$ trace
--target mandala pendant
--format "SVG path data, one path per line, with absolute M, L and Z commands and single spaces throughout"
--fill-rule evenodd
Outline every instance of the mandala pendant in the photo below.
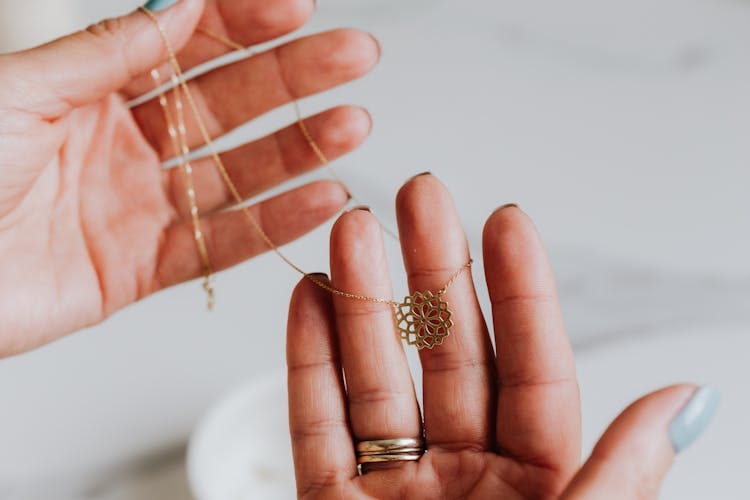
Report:
M 407 344 L 415 346 L 420 350 L 427 348 L 432 349 L 436 346 L 441 345 L 450 334 L 450 329 L 453 325 L 452 318 L 452 313 L 448 308 L 448 303 L 442 300 L 442 294 L 435 294 L 430 291 L 425 292 L 417 292 L 405 298 L 403 302 L 395 306 L 396 321 L 401 337 Z

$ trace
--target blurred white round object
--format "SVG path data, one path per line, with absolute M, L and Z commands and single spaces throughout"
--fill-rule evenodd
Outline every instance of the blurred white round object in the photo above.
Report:
M 254 380 L 232 391 L 225 397 L 204 417 L 191 438 L 188 454 L 188 475 L 192 491 L 198 500 L 284 500 L 296 498 L 291 448 L 287 428 L 287 394 L 284 380 L 276 375 L 267 375 Z

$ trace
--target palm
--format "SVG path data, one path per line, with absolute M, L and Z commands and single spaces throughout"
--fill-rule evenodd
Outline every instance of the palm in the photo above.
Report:
M 409 365 L 395 328 L 391 305 L 330 294 L 306 279 L 296 287 L 290 306 L 287 337 L 289 415 L 298 497 L 310 500 L 370 499 L 601 499 L 658 498 L 660 484 L 685 436 L 688 444 L 702 431 L 705 421 L 694 416 L 715 411 L 715 392 L 681 384 L 648 395 L 628 407 L 611 425 L 580 470 L 581 434 L 580 403 L 572 350 L 566 336 L 556 294 L 554 278 L 542 244 L 531 219 L 515 206 L 500 207 L 487 221 L 483 235 L 483 260 L 492 313 L 485 321 L 470 272 L 454 273 L 469 260 L 468 244 L 449 193 L 435 177 L 424 174 L 411 179 L 399 192 L 396 203 L 403 258 L 411 293 L 440 290 L 449 283 L 442 297 L 452 313 L 450 332 L 442 344 L 419 352 L 422 372 L 422 406 L 418 403 Z M 364 211 L 354 210 L 340 216 L 331 233 L 331 277 L 316 276 L 317 283 L 372 298 L 388 298 L 392 292 L 385 250 L 377 219 Z M 698 432 L 684 432 L 687 414 Z M 490 341 L 490 321 L 495 341 Z
M 386 471 L 359 477 L 352 482 L 348 494 L 340 495 L 334 486 L 311 497 L 320 499 L 343 498 L 374 498 L 383 499 L 398 498 L 421 499 L 444 498 L 461 498 L 479 500 L 492 498 L 513 499 L 554 497 L 564 479 L 558 474 L 518 463 L 511 459 L 499 456 L 493 453 L 464 450 L 455 452 L 439 451 L 426 454 L 418 464 L 412 464 L 402 469 Z M 393 485 L 401 485 L 394 490 Z
M 15 140 L 0 142 L 0 157 L 6 158 L 8 175 L 0 183 L 0 254 L 14 266 L 0 266 L 0 316 L 11 321 L 0 333 L 0 355 L 24 351 L 82 327 L 97 323 L 113 312 L 160 289 L 200 276 L 203 270 L 193 234 L 184 180 L 181 170 L 163 170 L 159 164 L 175 155 L 160 106 L 155 99 L 130 110 L 125 102 L 152 89 L 153 83 L 147 72 L 123 85 L 120 90 L 74 106 L 69 98 L 58 105 L 43 98 L 19 110 L 15 99 L 0 99 L 0 129 Z M 214 138 L 290 100 L 333 87 L 366 73 L 377 60 L 377 47 L 370 36 L 350 30 L 341 30 L 305 38 L 198 78 L 189 84 Z M 222 155 L 243 196 L 252 197 L 319 164 L 301 133 L 292 126 Z M 194 161 L 196 190 L 212 266 L 220 271 L 268 249 L 259 236 L 250 232 L 240 212 L 225 210 L 234 204 L 209 160 Z M 283 244 L 304 234 L 337 212 L 346 201 L 346 192 L 336 183 L 319 181 L 252 207 L 276 243 Z M 257 10 L 257 1 L 208 2 L 199 24 L 247 43 L 259 43 L 295 28 L 310 14 L 310 6 L 278 5 L 288 14 L 269 24 Z M 369 132 L 369 116 L 361 109 L 342 106 L 309 119 L 309 126 L 327 156 L 337 157 L 356 147 Z M 186 69 L 228 51 L 226 47 L 197 33 L 186 38 L 179 56 Z M 194 120 L 188 115 L 188 143 L 194 148 L 203 145 Z M 32 54 L 12 54 L 4 59 L 11 69 L 0 74 L 13 75 L 13 65 L 31 60 Z M 108 28 L 99 26 L 71 39 L 97 37 L 109 37 Z M 326 58 L 333 47 L 343 50 L 345 56 L 332 65 Z M 247 21 L 239 27 L 221 18 L 220 11 L 236 21 L 238 13 Z M 165 21 L 180 26 L 187 24 L 178 12 Z M 157 32 L 144 17 L 152 41 L 162 45 Z
M 113 311 L 155 290 L 161 243 L 167 228 L 176 222 L 175 212 L 164 191 L 157 157 L 152 147 L 143 139 L 130 114 L 117 99 L 113 98 L 74 111 L 51 127 L 41 122 L 23 133 L 37 141 L 42 137 L 58 138 L 52 149 L 54 155 L 42 154 L 30 159 L 29 169 L 39 171 L 39 176 L 26 197 L 6 215 L 7 223 L 0 232 L 5 259 L 18 265 L 2 267 L 2 282 L 17 285 L 0 289 L 0 306 L 14 312 L 2 316 L 18 323 L 9 328 L 18 338 L 31 343 L 40 343 L 70 330 L 97 322 Z

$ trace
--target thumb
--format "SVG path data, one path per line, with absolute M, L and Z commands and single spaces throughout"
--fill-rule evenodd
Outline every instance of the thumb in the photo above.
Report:
M 610 426 L 596 445 L 589 459 L 573 480 L 563 495 L 562 499 L 657 499 L 662 482 L 672 465 L 675 454 L 683 450 L 702 434 L 715 414 L 719 401 L 719 392 L 710 387 L 697 388 L 691 385 L 678 385 L 649 394 L 628 407 Z
M 84 30 L 36 48 L 4 56 L 2 60 L 4 73 L 13 79 L 10 87 L 17 91 L 11 96 L 13 107 L 23 109 L 50 119 L 60 117 L 75 107 L 94 102 L 126 85 L 129 81 L 166 61 L 168 54 L 158 29 L 145 13 L 136 11 L 123 17 L 103 21 Z M 151 0 L 146 6 L 154 11 L 175 50 L 179 50 L 187 42 L 198 23 L 204 7 L 204 0 Z

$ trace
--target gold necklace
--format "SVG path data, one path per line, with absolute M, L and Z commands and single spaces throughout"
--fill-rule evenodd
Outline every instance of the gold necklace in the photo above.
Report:
M 332 166 L 330 161 L 319 146 L 312 136 L 304 120 L 300 105 L 298 100 L 293 100 L 292 103 L 297 124 L 303 136 L 311 149 L 320 162 L 325 166 L 331 176 L 344 188 L 348 195 L 351 202 L 357 205 L 367 205 L 357 197 L 343 180 Z M 240 52 L 249 57 L 257 54 L 252 49 L 232 40 L 231 39 L 205 27 L 200 26 L 195 30 L 235 51 Z M 376 216 L 375 216 L 384 233 L 396 241 L 400 241 L 395 232 L 389 228 Z
M 335 295 L 349 299 L 390 305 L 394 310 L 395 322 L 401 337 L 407 344 L 416 346 L 419 350 L 430 349 L 442 344 L 449 335 L 453 324 L 453 314 L 444 298 L 448 290 L 464 272 L 470 269 L 473 263 L 472 259 L 460 268 L 448 281 L 444 287 L 436 292 L 430 291 L 416 292 L 408 296 L 401 302 L 342 291 L 335 288 L 303 270 L 287 257 L 274 243 L 247 207 L 243 206 L 241 209 L 250 225 L 261 237 L 272 251 L 290 267 L 319 287 Z M 169 57 L 169 63 L 172 69 L 177 99 L 179 89 L 186 99 L 203 138 L 211 153 L 212 158 L 220 174 L 236 203 L 242 205 L 244 201 L 222 160 L 212 140 L 185 79 L 174 50 L 164 28 L 154 14 L 143 6 L 139 9 L 148 16 L 158 29 Z M 304 122 L 298 104 L 294 102 L 300 128 L 310 146 L 321 161 L 330 168 L 330 163 L 311 135 Z M 218 40 L 232 48 L 245 51 L 245 47 L 204 28 L 200 28 L 201 32 Z M 196 241 L 200 241 L 199 246 L 205 247 L 199 223 L 196 232 Z M 179 112 L 177 128 L 180 132 L 185 129 L 184 118 Z M 194 188 L 191 199 L 191 213 L 197 212 Z M 165 98 L 159 100 L 164 109 L 168 111 L 168 104 Z M 185 154 L 186 145 L 181 150 L 184 161 L 189 154 Z M 191 174 L 193 169 L 187 169 Z
M 193 169 L 190 159 L 190 151 L 187 141 L 187 132 L 184 119 L 184 108 L 180 93 L 181 89 L 176 86 L 174 90 L 174 99 L 178 125 L 175 125 L 166 95 L 160 91 L 158 97 L 168 129 L 169 134 L 178 162 L 178 167 L 182 169 L 193 227 L 194 236 L 204 272 L 203 287 L 207 295 L 207 306 L 210 312 L 215 305 L 215 293 L 212 280 L 213 271 L 200 221 L 200 216 L 193 179 Z M 158 69 L 152 69 L 151 75 L 158 89 L 161 85 L 161 78 Z

